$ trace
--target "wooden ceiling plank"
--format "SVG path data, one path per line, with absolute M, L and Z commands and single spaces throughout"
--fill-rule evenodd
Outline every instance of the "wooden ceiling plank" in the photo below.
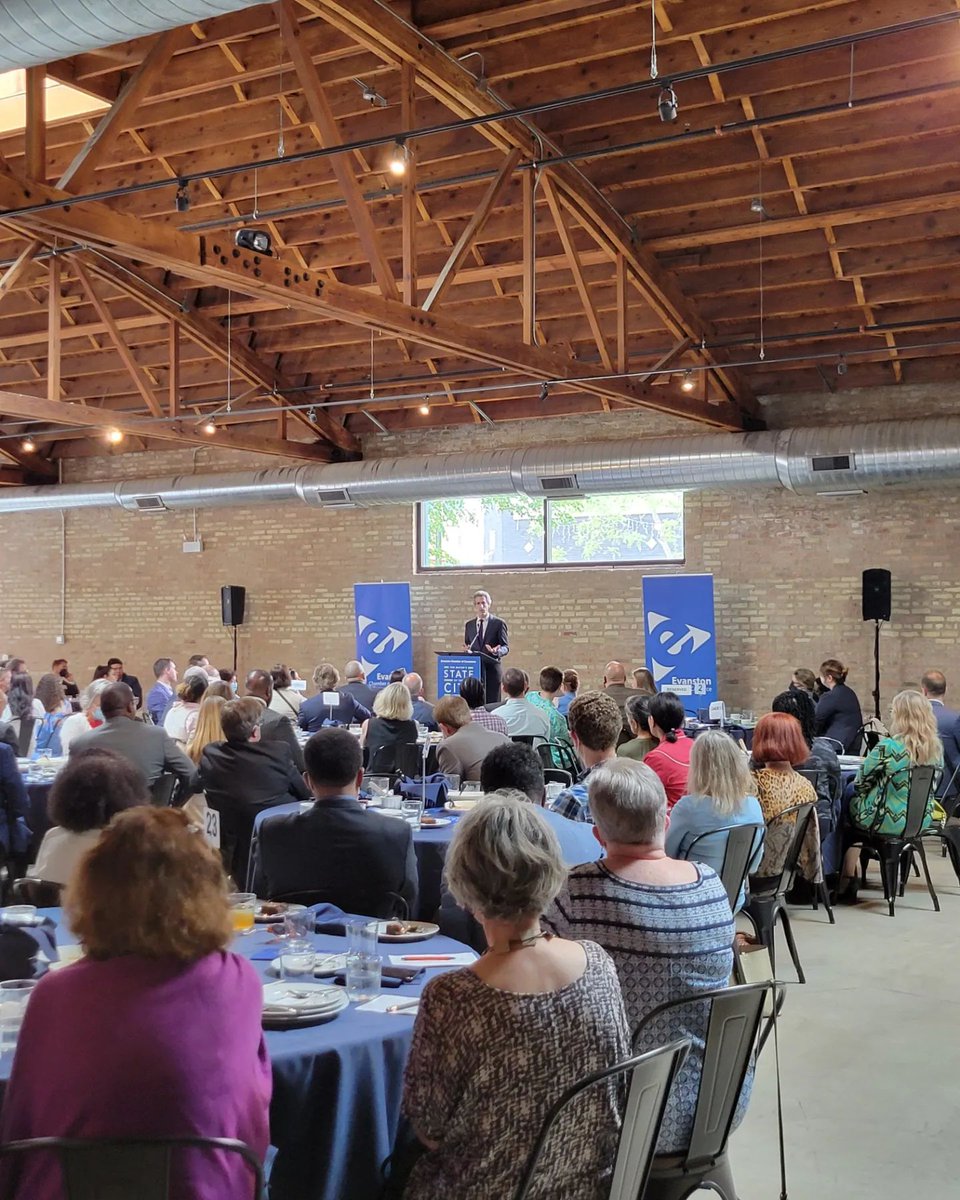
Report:
M 522 341 L 529 346 L 535 344 L 536 283 L 538 269 L 543 270 L 544 266 L 536 261 L 536 192 L 537 180 L 532 171 L 525 171 L 522 178 L 522 223 Z M 566 256 L 562 256 L 563 264 L 566 265 Z
M 26 69 L 26 95 L 25 99 L 26 119 L 24 135 L 25 139 L 25 170 L 28 177 L 46 182 L 46 122 L 45 89 L 46 69 L 42 66 L 33 66 Z
M 181 348 L 180 332 L 181 328 L 180 323 L 175 320 L 170 319 L 168 329 L 168 356 L 169 364 L 168 387 L 168 409 L 170 418 L 176 418 L 180 411 Z
M 49 284 L 48 291 L 47 383 L 47 395 L 50 400 L 59 401 L 61 393 L 61 270 L 61 259 L 55 255 L 48 263 Z
M 416 305 L 418 300 L 417 223 L 417 145 L 412 141 L 407 169 L 402 181 L 401 215 L 402 265 L 402 298 L 404 303 L 412 307 Z M 409 63 L 403 63 L 401 71 L 401 124 L 404 129 L 413 129 L 416 117 L 415 96 L 415 71 Z

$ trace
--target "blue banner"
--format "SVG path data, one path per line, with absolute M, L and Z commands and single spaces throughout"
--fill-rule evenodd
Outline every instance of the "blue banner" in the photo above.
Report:
M 412 651 L 410 585 L 405 583 L 375 583 L 355 584 L 356 657 L 360 662 L 370 687 L 378 689 L 386 685 L 393 671 L 401 667 L 407 672 L 412 671 Z
M 459 695 L 459 689 L 464 680 L 471 677 L 482 679 L 480 655 L 458 654 L 437 654 L 438 683 L 437 696 Z
M 717 699 L 717 662 L 715 628 L 713 576 L 706 575 L 658 575 L 643 578 L 645 661 L 659 689 L 673 692 L 684 699 L 685 708 L 694 713 Z

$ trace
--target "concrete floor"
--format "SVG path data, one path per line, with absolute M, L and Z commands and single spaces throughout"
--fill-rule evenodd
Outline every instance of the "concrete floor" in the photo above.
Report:
M 892 920 L 887 914 L 875 863 L 869 875 L 878 887 L 861 893 L 860 905 L 836 909 L 837 924 L 830 927 L 822 911 L 790 909 L 807 985 L 790 987 L 779 1031 L 789 1200 L 940 1200 L 960 1196 L 960 1049 L 957 1032 L 960 989 L 960 888 L 948 862 L 934 849 L 929 861 L 942 912 L 934 912 L 923 882 L 912 878 Z M 773 1038 L 763 1053 L 750 1108 L 741 1128 L 732 1136 L 730 1157 L 740 1200 L 776 1200 L 780 1196 Z M 783 978 L 795 979 L 784 942 L 777 941 L 778 969 Z

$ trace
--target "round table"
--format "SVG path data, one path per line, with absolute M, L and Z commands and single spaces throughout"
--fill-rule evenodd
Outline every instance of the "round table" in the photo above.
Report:
M 353 1005 L 328 1024 L 300 1029 L 265 1032 L 273 1072 L 273 1093 L 270 1109 L 270 1136 L 274 1154 L 269 1167 L 271 1200 L 377 1200 L 381 1191 L 380 1165 L 391 1151 L 399 1118 L 404 1070 L 415 1022 L 410 1014 L 361 1013 Z M 236 938 L 231 948 L 249 959 L 266 980 L 269 961 L 263 956 L 277 950 L 277 941 L 266 928 L 258 927 L 251 934 Z M 411 946 L 381 944 L 381 953 L 474 953 L 460 943 L 439 935 Z M 431 967 L 416 982 L 388 992 L 398 998 L 418 995 L 427 981 L 446 967 Z M 318 934 L 314 939 L 318 950 L 333 952 L 345 949 L 345 938 Z M 10 1055 L 0 1060 L 0 1089 L 10 1075 Z M 62 944 L 75 941 L 68 931 L 57 937 Z M 43 910 L 59 923 L 60 909 Z

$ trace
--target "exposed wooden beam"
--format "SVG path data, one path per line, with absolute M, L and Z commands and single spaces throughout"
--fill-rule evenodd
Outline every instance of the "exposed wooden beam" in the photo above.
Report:
M 302 42 L 302 33 L 293 0 L 279 0 L 273 7 L 278 22 L 283 43 L 292 60 L 298 79 L 323 145 L 328 148 L 339 144 L 341 140 L 333 114 L 312 61 Z M 350 162 L 350 157 L 346 154 L 332 156 L 328 161 L 339 183 L 362 247 L 384 297 L 399 299 L 396 281 L 380 245 L 377 231 Z
M 136 388 L 150 412 L 155 416 L 160 416 L 162 411 L 160 403 L 153 389 L 123 338 L 107 305 L 99 295 L 90 276 L 79 258 L 73 258 L 72 264 L 89 300 L 106 330 L 109 338 Z
M 25 168 L 27 176 L 41 181 L 46 181 L 46 133 L 45 84 L 46 72 L 44 66 L 35 66 L 26 68 L 26 85 Z
M 168 407 L 170 418 L 178 417 L 180 410 L 180 372 L 181 358 L 180 323 L 172 318 L 169 323 L 168 340 L 169 371 L 168 378 Z
M 480 203 L 474 211 L 452 249 L 423 305 L 424 311 L 430 311 L 441 299 L 453 281 L 479 233 L 493 210 L 499 202 L 521 157 L 521 152 L 517 147 L 509 152 L 499 170 L 487 189 Z
M 680 358 L 693 344 L 692 339 L 684 338 L 657 360 L 649 374 L 645 374 L 640 377 L 643 382 L 656 378 L 658 372 L 670 366 Z
M 31 266 L 35 255 L 42 245 L 42 241 L 38 239 L 30 239 L 16 259 L 6 270 L 0 278 L 0 299 L 14 289 Z
M 402 181 L 401 214 L 402 249 L 402 300 L 409 306 L 416 306 L 418 298 L 417 259 L 417 196 L 416 185 L 417 163 L 416 145 L 411 143 L 407 169 Z M 415 72 L 411 64 L 403 63 L 401 70 L 401 126 L 405 129 L 412 129 L 415 125 Z
M 0 390 L 0 412 L 7 416 L 53 423 L 60 425 L 90 429 L 116 429 L 130 436 L 195 445 L 212 445 L 281 457 L 328 463 L 332 456 L 328 448 L 313 444 L 284 441 L 259 435 L 246 436 L 218 431 L 211 435 L 201 432 L 197 426 L 189 421 L 163 422 L 146 419 L 118 411 Z
M 57 256 L 53 256 L 48 263 L 49 282 L 48 291 L 47 383 L 47 398 L 52 401 L 59 401 L 61 382 L 60 378 L 61 366 L 61 298 L 60 294 L 61 276 L 61 259 Z
M 524 171 L 522 178 L 522 333 L 524 344 L 535 345 L 536 268 L 536 218 L 535 209 L 537 180 L 532 171 Z
M 628 371 L 628 324 L 629 294 L 627 286 L 627 278 L 626 263 L 624 258 L 621 254 L 616 261 L 617 319 L 616 333 L 617 351 L 617 371 L 623 375 Z

